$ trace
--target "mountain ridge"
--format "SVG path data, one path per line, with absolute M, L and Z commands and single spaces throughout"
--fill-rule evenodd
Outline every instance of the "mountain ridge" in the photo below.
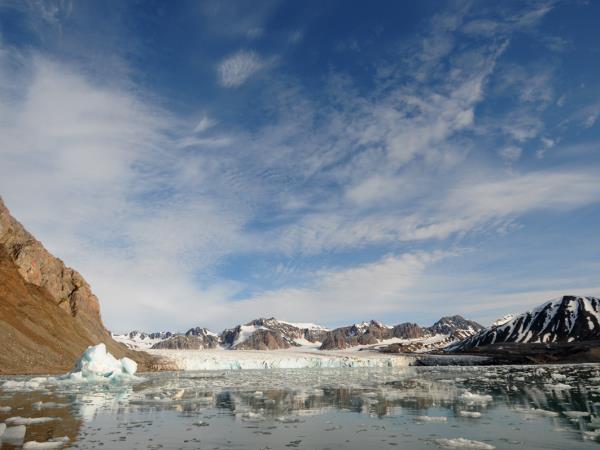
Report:
M 294 347 L 310 346 L 323 350 L 338 350 L 362 346 L 371 346 L 382 344 L 391 339 L 402 340 L 415 340 L 439 337 L 438 342 L 445 345 L 472 334 L 483 328 L 480 324 L 457 315 L 443 317 L 429 327 L 422 327 L 415 323 L 406 322 L 393 326 L 386 325 L 374 320 L 331 329 L 315 324 L 293 323 L 272 318 L 258 318 L 217 333 L 201 327 L 192 328 L 185 332 L 162 332 L 165 338 L 154 342 L 149 338 L 161 333 L 141 333 L 136 331 L 121 335 L 112 335 L 118 340 L 134 348 L 167 349 L 179 350 L 184 349 L 206 349 L 221 348 L 235 350 L 267 350 L 288 349 Z M 137 343 L 130 338 L 132 334 L 148 337 L 146 343 Z
M 570 295 L 565 296 L 548 301 L 533 309 L 512 317 L 508 321 L 502 318 L 491 326 L 463 340 L 448 347 L 446 351 L 467 351 L 477 347 L 505 343 L 533 344 L 538 343 L 583 342 L 600 339 L 600 299 L 595 297 L 585 297 Z

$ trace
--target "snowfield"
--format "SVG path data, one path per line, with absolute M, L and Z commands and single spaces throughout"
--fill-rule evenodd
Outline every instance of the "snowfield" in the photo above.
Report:
M 377 352 L 363 351 L 320 351 L 316 349 L 299 348 L 295 349 L 266 351 L 250 350 L 149 350 L 148 353 L 169 359 L 180 370 L 236 370 L 281 368 L 282 369 L 317 368 L 372 367 L 407 367 L 416 361 L 415 357 L 403 355 L 385 355 Z

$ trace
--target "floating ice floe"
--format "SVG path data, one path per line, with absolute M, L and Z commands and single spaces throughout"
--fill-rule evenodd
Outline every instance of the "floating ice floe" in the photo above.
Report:
M 558 417 L 559 413 L 558 412 L 541 409 L 533 408 L 515 408 L 515 410 L 525 414 L 535 415 L 539 416 L 548 417 Z
M 563 411 L 564 415 L 570 418 L 576 418 L 585 417 L 590 415 L 590 413 L 585 411 Z
M 8 425 L 28 425 L 45 423 L 53 421 L 60 420 L 60 419 L 52 417 L 45 417 L 27 418 L 18 416 L 16 417 L 10 417 L 4 422 Z
M 0 423 L 0 441 L 2 437 L 2 436 L 4 433 L 6 429 L 6 424 L 4 423 Z
M 443 416 L 417 416 L 416 415 L 415 420 L 419 422 L 425 422 L 438 423 L 447 422 L 447 417 Z
M 26 431 L 26 428 L 23 424 L 18 426 L 7 427 L 1 437 L 3 443 L 12 445 L 17 446 L 21 445 L 24 439 Z
M 600 438 L 600 429 L 596 429 L 598 430 L 593 430 L 584 432 L 583 434 L 583 438 L 587 440 L 599 440 Z
M 484 403 L 491 402 L 493 399 L 491 395 L 483 394 L 475 394 L 468 391 L 466 391 L 460 395 L 459 398 L 462 401 L 469 403 Z
M 0 406 L 0 413 L 6 413 L 11 411 L 13 409 L 9 406 Z
M 43 384 L 48 381 L 48 377 L 37 377 L 27 380 L 20 381 L 18 380 L 8 380 L 3 383 L 1 387 L 5 390 L 14 391 L 19 391 L 36 390 L 41 388 Z
M 42 409 L 48 409 L 63 408 L 68 406 L 68 403 L 45 402 L 40 401 L 32 403 L 32 407 L 35 409 L 41 410 Z
M 48 450 L 59 449 L 65 445 L 69 442 L 69 438 L 66 436 L 58 438 L 53 438 L 45 442 L 29 441 L 24 444 L 23 447 L 24 450 L 34 449 L 39 450 Z
M 479 412 L 473 411 L 467 411 L 461 410 L 463 411 L 459 411 L 459 415 L 463 417 L 474 418 L 479 418 L 483 415 Z
M 450 448 L 462 448 L 484 450 L 495 450 L 495 447 L 489 444 L 483 442 L 472 440 L 467 439 L 460 437 L 459 438 L 449 439 L 436 439 L 435 442 L 439 445 L 443 447 Z
M 568 390 L 572 389 L 573 387 L 569 385 L 562 383 L 550 384 L 544 384 L 544 386 L 549 390 L 555 391 Z

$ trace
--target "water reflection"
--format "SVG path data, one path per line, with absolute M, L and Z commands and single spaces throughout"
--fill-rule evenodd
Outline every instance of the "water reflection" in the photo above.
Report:
M 600 367 L 596 365 L 512 367 L 466 367 L 374 369 L 286 370 L 149 374 L 143 383 L 124 386 L 95 386 L 49 385 L 40 390 L 22 391 L 0 391 L 0 423 L 11 417 L 51 417 L 59 420 L 28 425 L 25 441 L 44 441 L 61 436 L 70 437 L 72 448 L 285 448 L 382 448 L 397 445 L 413 448 L 429 448 L 457 443 L 456 439 L 462 438 L 498 448 L 596 448 L 600 434 Z M 20 448 L 20 444 L 3 442 L 2 449 Z

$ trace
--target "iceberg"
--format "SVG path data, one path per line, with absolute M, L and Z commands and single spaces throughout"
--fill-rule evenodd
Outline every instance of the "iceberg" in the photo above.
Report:
M 77 362 L 73 370 L 64 376 L 54 377 L 37 377 L 22 381 L 8 380 L 1 385 L 2 389 L 9 391 L 31 391 L 38 390 L 46 385 L 53 384 L 86 383 L 95 383 L 110 382 L 117 383 L 142 381 L 142 378 L 135 376 L 137 369 L 137 363 L 126 357 L 118 359 L 108 352 L 104 343 L 88 347 Z M 50 402 L 46 404 L 38 402 L 32 405 L 36 409 L 61 407 L 65 405 Z
M 118 359 L 108 352 L 104 343 L 93 346 L 89 346 L 77 362 L 75 367 L 72 372 L 61 378 L 73 381 L 93 382 L 112 381 L 122 381 L 130 379 L 136 379 L 135 374 L 137 370 L 137 363 L 129 358 L 125 357 Z

